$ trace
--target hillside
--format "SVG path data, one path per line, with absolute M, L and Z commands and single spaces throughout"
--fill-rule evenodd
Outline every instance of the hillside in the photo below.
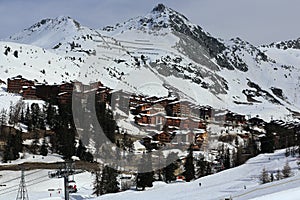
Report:
M 299 49 L 287 44 L 284 49 L 271 45 L 256 47 L 241 39 L 237 38 L 227 41 L 215 38 L 200 27 L 192 23 L 183 15 L 159 3 L 150 13 L 142 17 L 137 17 L 113 26 L 108 26 L 100 30 L 93 30 L 83 26 L 69 17 L 59 17 L 55 19 L 45 19 L 30 27 L 2 41 L 2 48 L 4 53 L 7 46 L 11 46 L 11 51 L 20 50 L 20 58 L 15 58 L 12 52 L 1 60 L 1 80 L 20 74 L 31 79 L 36 79 L 43 82 L 56 82 L 75 80 L 86 82 L 100 81 L 105 85 L 114 89 L 123 89 L 130 92 L 152 96 L 165 96 L 170 92 L 176 93 L 183 99 L 187 99 L 201 105 L 209 105 L 215 108 L 228 109 L 239 113 L 253 116 L 258 115 L 266 120 L 273 118 L 286 117 L 293 114 L 289 111 L 299 111 L 298 85 L 299 71 Z M 29 45 L 22 45 L 17 43 L 25 43 Z M 19 70 L 21 64 L 23 69 Z
M 74 179 L 77 183 L 79 193 L 71 194 L 71 199 L 108 199 L 112 200 L 123 199 L 141 199 L 145 200 L 152 199 L 171 199 L 176 200 L 187 199 L 203 199 L 208 200 L 223 199 L 230 196 L 235 200 L 258 199 L 275 198 L 283 197 L 287 200 L 297 199 L 299 187 L 300 179 L 296 163 L 297 159 L 292 157 L 285 158 L 285 149 L 274 152 L 274 154 L 263 154 L 248 160 L 245 164 L 235 168 L 223 171 L 219 173 L 201 178 L 190 183 L 180 182 L 170 184 L 166 184 L 162 182 L 156 182 L 153 188 L 149 188 L 145 191 L 141 192 L 132 190 L 114 194 L 109 194 L 96 198 L 91 195 L 92 191 L 92 184 L 94 177 L 91 173 L 86 172 L 74 176 Z M 57 190 L 63 186 L 62 179 L 48 179 L 47 170 L 25 171 L 25 178 L 30 199 L 36 200 L 39 199 L 48 199 L 51 192 L 52 194 L 52 199 L 61 199 L 63 196 L 63 190 L 60 194 Z M 18 187 L 20 172 L 6 171 L 1 171 L 1 181 L 8 186 L 0 189 L 0 198 L 13 199 L 16 195 L 16 191 L 14 188 Z M 275 172 L 279 169 L 282 169 L 287 159 L 295 175 L 290 178 L 284 179 L 261 185 L 259 182 L 259 177 L 264 166 L 268 172 Z M 52 188 L 54 191 L 47 191 Z M 30 161 L 35 159 L 28 158 Z M 201 181 L 201 187 L 198 186 Z

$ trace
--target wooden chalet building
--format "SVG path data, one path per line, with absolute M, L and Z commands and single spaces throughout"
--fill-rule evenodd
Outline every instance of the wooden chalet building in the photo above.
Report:
M 58 104 L 62 105 L 66 105 L 72 103 L 72 93 L 66 92 L 61 92 L 63 93 L 59 93 L 57 96 L 57 100 Z
M 103 87 L 98 88 L 96 92 L 96 101 L 99 102 L 105 102 L 110 103 L 111 91 L 113 91 L 109 88 L 105 87 L 101 86 Z
M 213 116 L 211 115 L 213 115 L 213 111 L 212 107 L 208 106 L 203 106 L 201 107 L 200 108 L 200 119 L 207 120 L 211 120 Z
M 135 107 L 131 107 L 131 113 L 135 115 L 137 115 L 141 113 L 150 108 L 151 108 L 151 104 L 149 103 L 145 103 L 137 105 Z
M 172 102 L 168 104 L 168 105 L 172 111 L 172 116 L 179 117 L 179 116 L 183 117 L 187 117 L 191 116 L 191 106 L 194 105 L 187 101 L 174 101 L 176 102 Z
M 36 94 L 36 87 L 32 86 L 23 86 L 21 91 L 20 92 L 20 93 L 24 99 L 39 99 Z
M 166 109 L 166 107 L 175 101 L 178 101 L 178 98 L 173 96 L 169 97 L 166 97 L 161 99 L 155 100 L 157 101 L 152 101 L 151 104 L 154 105 L 156 104 L 157 105 L 159 104 L 160 106 Z
M 12 78 L 8 78 L 7 81 L 7 91 L 11 93 L 20 93 L 24 86 L 34 86 L 34 81 L 28 80 L 24 78 L 20 75 Z
M 184 118 L 181 123 L 180 128 L 183 129 L 191 129 L 189 130 L 198 129 L 206 129 L 206 125 L 203 120 L 191 118 Z
M 145 96 L 139 95 L 131 95 L 130 98 L 129 103 L 130 107 L 136 107 L 140 105 L 148 103 L 146 104 L 148 104 L 151 102 L 144 97 Z
M 72 94 L 74 90 L 74 83 L 62 83 L 64 84 L 59 85 L 59 92 L 57 96 L 57 100 L 58 104 L 64 105 L 72 103 Z
M 135 117 L 135 123 L 139 125 L 145 126 L 149 126 L 159 128 L 157 129 L 162 129 L 164 124 L 165 124 L 165 114 L 163 111 L 155 109 L 152 107 L 147 109 L 146 109 L 140 113 L 140 114 Z
M 74 83 L 64 83 L 60 85 L 59 86 L 59 93 L 68 92 L 68 93 L 72 93 L 74 88 Z
M 178 129 L 191 129 L 189 130 L 198 129 L 206 129 L 206 125 L 203 120 L 191 118 L 175 117 L 166 116 L 166 126 L 167 126 L 172 129 L 172 128 L 176 127 Z
M 195 135 L 193 131 L 185 131 L 179 130 L 174 132 L 175 134 L 175 136 L 173 140 L 172 141 L 173 144 L 183 144 L 187 145 L 191 144 L 195 142 Z
M 246 120 L 245 115 L 242 115 L 231 112 L 228 112 L 225 116 L 225 122 L 230 125 L 241 125 L 246 123 Z
M 55 100 L 59 93 L 59 86 L 57 85 L 50 85 L 42 84 L 38 84 L 34 87 L 36 87 L 36 96 L 41 99 L 45 101 L 54 100 Z
M 164 131 L 160 132 L 162 133 L 155 134 L 153 137 L 153 140 L 158 141 L 161 143 L 170 143 L 173 137 L 173 135 L 168 132 Z

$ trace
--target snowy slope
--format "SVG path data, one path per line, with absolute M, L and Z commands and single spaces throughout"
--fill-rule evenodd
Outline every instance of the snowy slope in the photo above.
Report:
M 69 59 L 51 52 L 42 48 L 30 45 L 7 42 L 0 42 L 0 47 L 1 51 L 0 56 L 0 79 L 4 81 L 15 76 L 20 75 L 27 79 L 34 80 L 41 82 L 46 82 L 50 84 L 73 80 L 78 76 L 79 68 L 74 62 Z M 17 56 L 15 56 L 15 52 L 17 52 Z
M 78 22 L 66 16 L 60 16 L 54 19 L 44 19 L 19 33 L 13 35 L 5 40 L 19 43 L 30 44 L 44 48 L 49 49 L 53 48 L 60 43 L 62 44 L 69 41 L 73 38 L 80 33 L 86 33 L 90 32 L 87 27 L 82 27 Z
M 278 181 L 268 184 L 260 185 L 258 178 L 264 166 L 269 171 L 277 172 L 277 169 L 282 169 L 286 159 L 284 155 L 285 150 L 280 150 L 273 154 L 263 154 L 249 160 L 244 165 L 218 173 L 216 174 L 201 178 L 193 182 L 187 183 L 166 184 L 162 183 L 157 183 L 155 187 L 151 188 L 144 192 L 127 191 L 127 192 L 103 196 L 98 199 L 108 199 L 112 200 L 123 199 L 141 199 L 145 200 L 156 199 L 168 199 L 172 200 L 195 199 L 213 200 L 220 199 L 231 196 L 235 199 L 249 199 L 273 193 L 275 191 L 279 191 L 294 188 L 299 188 L 300 178 L 296 166 L 296 158 L 289 158 L 290 165 L 294 170 L 295 176 L 291 178 Z M 201 187 L 198 185 L 201 181 Z M 243 189 L 245 185 L 247 189 Z
M 161 199 L 170 200 L 196 199 L 211 200 L 223 199 L 230 196 L 234 199 L 242 200 L 251 199 L 277 199 L 282 196 L 286 200 L 290 200 L 297 199 L 296 196 L 299 192 L 300 176 L 296 165 L 297 158 L 290 157 L 286 159 L 284 154 L 286 150 L 279 150 L 272 154 L 266 154 L 260 155 L 249 160 L 243 165 L 219 173 L 204 177 L 189 183 L 179 182 L 170 184 L 166 184 L 162 182 L 155 182 L 153 188 L 148 188 L 143 192 L 131 190 L 119 193 L 105 195 L 98 198 L 92 196 L 92 183 L 95 177 L 87 172 L 73 176 L 78 186 L 78 193 L 72 194 L 70 199 L 103 199 L 116 200 L 120 199 L 145 200 Z M 63 181 L 60 179 L 49 179 L 47 175 L 48 170 L 25 171 L 25 178 L 30 199 L 36 200 L 41 199 L 48 199 L 52 195 L 50 199 L 58 197 L 63 198 L 63 191 L 58 192 L 63 186 Z M 6 171 L 1 171 L 1 184 L 8 185 L 0 189 L 0 199 L 15 199 L 19 181 L 20 172 Z M 285 164 L 287 159 L 295 176 L 270 183 L 261 185 L 258 178 L 263 168 L 270 172 L 275 172 L 279 169 L 282 169 Z M 50 189 L 54 189 L 54 191 L 47 191 Z M 201 181 L 201 187 L 198 186 Z

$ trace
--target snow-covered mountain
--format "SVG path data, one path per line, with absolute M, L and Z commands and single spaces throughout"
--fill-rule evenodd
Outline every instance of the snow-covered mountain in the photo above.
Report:
M 54 19 L 44 19 L 19 33 L 13 35 L 6 39 L 13 42 L 30 44 L 38 46 L 49 49 L 52 48 L 58 48 L 62 43 L 67 42 L 73 38 L 74 38 L 80 34 L 84 35 L 85 34 L 92 32 L 92 31 L 85 27 L 81 26 L 78 22 L 67 16 L 60 16 Z
M 0 63 L 0 79 L 5 80 L 9 77 L 21 74 L 29 78 L 47 82 L 55 82 L 72 80 L 76 79 L 88 82 L 97 80 L 112 88 L 121 88 L 131 92 L 148 95 L 165 96 L 171 91 L 176 93 L 183 99 L 187 99 L 202 105 L 210 105 L 216 108 L 225 108 L 244 114 L 257 115 L 268 120 L 272 117 L 277 118 L 286 116 L 300 111 L 300 101 L 298 97 L 300 74 L 300 51 L 297 47 L 298 42 L 281 42 L 259 47 L 254 46 L 238 37 L 227 41 L 213 37 L 199 26 L 192 23 L 183 15 L 163 5 L 159 4 L 145 16 L 133 18 L 124 22 L 97 30 L 93 30 L 83 26 L 69 17 L 59 17 L 55 19 L 45 19 L 29 28 L 6 39 L 1 42 L 2 51 Z M 13 54 L 15 49 L 19 51 L 18 59 Z M 7 52 L 8 45 L 12 51 Z

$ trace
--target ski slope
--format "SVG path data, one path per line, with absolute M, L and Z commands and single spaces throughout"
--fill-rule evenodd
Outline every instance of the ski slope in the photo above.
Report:
M 296 157 L 290 157 L 286 158 L 284 154 L 286 150 L 279 150 L 272 154 L 263 154 L 249 160 L 245 164 L 238 167 L 223 171 L 219 173 L 204 177 L 189 183 L 179 182 L 168 184 L 161 182 L 155 182 L 153 188 L 147 188 L 146 191 L 135 191 L 134 189 L 118 193 L 104 195 L 100 197 L 96 197 L 92 195 L 92 184 L 95 176 L 88 172 L 78 174 L 73 177 L 77 184 L 78 192 L 70 195 L 72 199 L 121 200 L 127 199 L 136 200 L 151 200 L 155 199 L 174 200 L 182 200 L 189 199 L 194 200 L 198 199 L 209 200 L 217 200 L 231 197 L 235 200 L 243 200 L 254 199 L 252 200 L 279 199 L 292 200 L 297 199 L 300 189 L 300 175 L 298 171 Z M 48 178 L 48 170 L 34 170 L 25 172 L 25 178 L 30 200 L 63 199 L 63 179 L 52 179 Z M 0 171 L 0 184 L 6 184 L 6 187 L 0 187 L 0 199 L 15 199 L 17 194 L 18 185 L 20 180 L 20 172 L 8 171 Z M 272 171 L 275 173 L 278 169 L 282 169 L 287 159 L 295 176 L 270 183 L 261 185 L 259 182 L 259 176 L 264 166 L 267 171 Z M 199 185 L 201 182 L 201 188 Z

